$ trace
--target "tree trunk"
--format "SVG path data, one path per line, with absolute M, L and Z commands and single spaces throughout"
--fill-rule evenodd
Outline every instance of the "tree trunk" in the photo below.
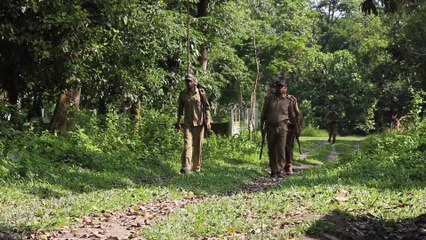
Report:
M 17 73 L 16 64 L 12 63 L 6 62 L 1 61 L 2 65 L 0 67 L 0 82 L 6 92 L 8 102 L 13 105 L 17 104 L 19 91 L 18 88 L 18 78 L 19 78 Z M 1 57 L 1 52 L 0 55 Z
M 198 12 L 197 10 L 197 17 L 204 17 L 208 15 L 208 10 L 209 0 L 200 0 L 198 3 L 197 8 Z
M 19 78 L 16 73 L 16 66 L 12 65 L 13 64 L 9 64 L 4 67 L 5 68 L 0 69 L 0 71 L 3 70 L 3 74 L 0 75 L 3 86 L 6 92 L 7 100 L 10 104 L 14 106 L 10 112 L 9 113 L 10 115 L 5 118 L 9 118 L 10 123 L 12 123 L 18 129 L 22 129 L 22 122 L 17 118 L 18 105 L 17 105 L 19 97 L 19 89 L 18 84 Z
M 208 47 L 204 46 L 202 50 L 202 54 L 200 60 L 201 65 L 201 69 L 204 71 L 206 71 L 208 66 Z
M 206 71 L 208 66 L 208 53 L 209 43 L 204 43 L 201 50 L 200 63 L 201 67 L 203 71 Z M 209 0 L 201 0 L 198 2 L 197 9 L 197 17 L 200 18 L 208 16 L 208 12 Z M 203 29 L 201 29 L 205 35 L 208 31 L 208 25 L 207 23 L 203 23 L 201 27 Z
M 138 130 L 140 125 L 141 119 L 142 119 L 140 111 L 141 107 L 141 106 L 140 102 L 133 102 L 131 106 L 130 112 L 131 114 L 131 118 L 135 121 L 134 128 L 136 130 Z
M 53 116 L 51 120 L 51 131 L 54 132 L 58 130 L 62 134 L 66 133 L 67 118 L 68 113 L 69 101 L 67 90 L 64 90 L 60 95 L 57 102 L 55 110 Z
M 103 96 L 99 101 L 98 108 L 98 113 L 99 123 L 100 127 L 106 127 L 106 115 L 108 111 L 107 106 L 106 100 Z
M 81 87 L 77 87 L 79 88 L 73 88 L 71 89 L 71 93 L 70 98 L 73 103 L 74 103 L 74 107 L 78 110 L 80 109 L 81 95 Z
M 30 121 L 34 118 L 41 117 L 42 113 L 42 95 L 41 91 L 33 91 L 33 99 L 27 116 L 27 120 Z
M 68 89 L 63 90 L 59 96 L 53 116 L 50 124 L 52 132 L 59 131 L 60 134 L 65 134 L 67 129 L 68 123 L 68 114 L 71 103 L 74 103 L 74 107 L 79 110 L 81 91 L 81 87 Z
M 250 105 L 250 109 L 249 114 L 250 112 L 249 119 L 249 140 L 254 139 L 255 135 L 254 133 L 255 127 L 255 120 L 256 103 L 257 101 L 256 96 L 257 92 L 257 88 L 260 76 L 260 61 L 258 55 L 256 40 L 256 35 L 254 31 L 253 36 L 253 42 L 254 52 L 256 67 L 256 74 L 253 89 L 251 94 Z M 253 133 L 250 131 L 253 130 Z
M 8 102 L 13 105 L 16 105 L 18 101 L 19 92 L 17 84 L 18 80 L 12 76 L 11 77 L 7 82 L 6 89 L 8 98 Z

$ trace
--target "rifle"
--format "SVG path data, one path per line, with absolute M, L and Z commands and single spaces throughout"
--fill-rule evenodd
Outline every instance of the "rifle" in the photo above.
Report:
M 297 142 L 299 150 L 299 153 L 302 154 L 301 146 L 300 143 L 299 138 L 299 134 L 295 134 L 294 136 Z
M 208 120 L 207 110 L 206 109 L 204 105 L 204 101 L 207 101 L 204 94 L 203 93 L 202 95 L 200 91 L 201 104 L 202 117 L 203 121 L 204 133 L 205 136 L 203 137 L 207 138 L 209 130 L 207 126 Z M 197 83 L 197 87 L 200 89 L 205 89 L 201 84 Z
M 202 113 L 203 123 L 204 133 L 204 137 L 206 138 L 208 137 L 208 133 L 209 129 L 207 127 L 207 112 L 204 106 L 204 104 L 201 104 Z
M 300 155 L 301 154 L 302 154 L 300 142 L 299 137 L 301 132 L 301 128 L 299 120 L 300 116 L 298 112 L 292 124 L 293 126 L 293 136 L 296 141 L 298 145 Z
M 259 160 L 261 160 L 264 146 L 266 133 L 264 127 L 262 127 L 262 131 L 261 133 L 262 135 L 261 146 Z
M 298 146 L 300 155 L 302 152 L 299 137 L 302 130 L 302 125 L 301 127 L 303 121 L 303 117 L 301 113 L 298 105 L 297 100 L 293 95 L 292 97 L 294 101 L 295 117 L 295 118 L 293 122 L 294 126 L 294 138 L 296 139 Z

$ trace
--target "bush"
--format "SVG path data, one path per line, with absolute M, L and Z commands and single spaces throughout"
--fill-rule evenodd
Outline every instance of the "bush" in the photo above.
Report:
M 173 128 L 173 117 L 153 111 L 144 112 L 144 120 L 138 125 L 123 114 L 112 112 L 106 116 L 106 124 L 103 128 L 97 126 L 96 116 L 89 112 L 80 112 L 76 118 L 75 127 L 63 136 L 54 135 L 46 131 L 41 133 L 32 129 L 27 129 L 22 131 L 14 130 L 13 134 L 2 135 L 0 139 L 0 149 L 2 161 L 0 163 L 0 178 L 53 181 L 63 174 L 67 174 L 71 176 L 69 172 L 71 167 L 75 171 L 89 172 L 93 170 L 102 174 L 114 173 L 118 178 L 145 179 L 161 175 L 175 168 L 174 164 L 178 163 L 177 158 L 181 143 L 181 138 Z M 99 173 L 84 173 L 88 178 Z M 70 181 L 78 181 L 77 177 Z
M 309 125 L 303 129 L 301 133 L 301 136 L 314 137 L 327 137 L 328 135 L 327 131 L 325 130 L 319 129 L 314 127 L 310 125 Z
M 367 139 L 363 144 L 361 148 L 362 152 L 355 157 L 350 170 L 353 174 L 361 179 L 369 179 L 369 184 L 379 185 L 381 187 L 398 188 L 404 186 L 410 185 L 414 187 L 423 187 L 426 180 L 426 173 L 424 170 L 426 167 L 426 156 L 424 151 L 425 147 L 425 135 L 426 125 L 424 121 L 417 127 L 405 132 L 388 132 L 376 135 Z

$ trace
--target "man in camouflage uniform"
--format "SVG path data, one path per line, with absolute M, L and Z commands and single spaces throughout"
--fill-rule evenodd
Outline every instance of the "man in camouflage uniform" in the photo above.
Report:
M 337 124 L 339 117 L 339 115 L 334 111 L 329 111 L 324 118 L 327 126 L 327 130 L 329 135 L 328 142 L 330 142 L 332 138 L 332 145 L 333 144 L 334 144 L 336 139 L 337 131 Z
M 268 96 L 265 99 L 261 116 L 261 121 L 262 131 L 265 131 L 267 136 L 269 160 L 269 164 L 271 171 L 270 177 L 282 177 L 286 174 L 291 174 L 292 170 L 291 159 L 286 157 L 286 146 L 288 130 L 288 126 L 290 123 L 289 119 L 294 118 L 294 104 L 292 98 L 287 95 L 287 84 L 284 80 L 274 82 L 275 93 Z
M 190 173 L 191 171 L 198 172 L 201 170 L 202 150 L 204 135 L 204 131 L 211 129 L 210 120 L 210 105 L 207 99 L 205 90 L 197 87 L 198 83 L 196 78 L 190 74 L 185 77 L 186 89 L 180 92 L 178 103 L 178 115 L 176 127 L 179 131 L 183 130 L 184 136 L 184 147 L 181 158 L 181 166 L 180 173 Z M 184 115 L 183 127 L 182 129 L 181 119 Z M 194 160 L 192 163 L 192 157 Z

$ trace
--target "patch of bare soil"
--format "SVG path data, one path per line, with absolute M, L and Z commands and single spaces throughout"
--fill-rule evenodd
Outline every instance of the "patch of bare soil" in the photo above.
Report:
M 332 145 L 332 148 L 328 156 L 327 157 L 327 161 L 331 162 L 335 160 L 337 158 L 338 154 L 334 145 Z
M 233 195 L 240 193 L 250 193 L 261 192 L 266 191 L 274 186 L 286 178 L 290 177 L 290 175 L 288 175 L 281 178 L 272 178 L 268 176 L 258 177 L 255 181 L 241 187 L 240 188 L 233 191 L 228 192 L 222 195 L 230 196 Z M 308 168 L 312 167 L 312 165 L 304 164 L 302 165 L 298 165 L 293 168 L 294 174 L 297 174 Z
M 166 217 L 177 209 L 185 208 L 189 204 L 195 204 L 203 201 L 205 197 L 196 197 L 180 200 L 158 200 L 144 203 L 139 205 L 126 208 L 124 212 L 104 212 L 100 214 L 88 216 L 83 218 L 80 225 L 70 227 L 66 226 L 57 231 L 46 233 L 42 232 L 30 235 L 23 239 L 44 239 L 48 240 L 53 239 L 71 240 L 86 239 L 106 239 L 110 240 L 131 239 L 139 239 L 139 234 L 141 229 L 149 227 L 154 220 Z

